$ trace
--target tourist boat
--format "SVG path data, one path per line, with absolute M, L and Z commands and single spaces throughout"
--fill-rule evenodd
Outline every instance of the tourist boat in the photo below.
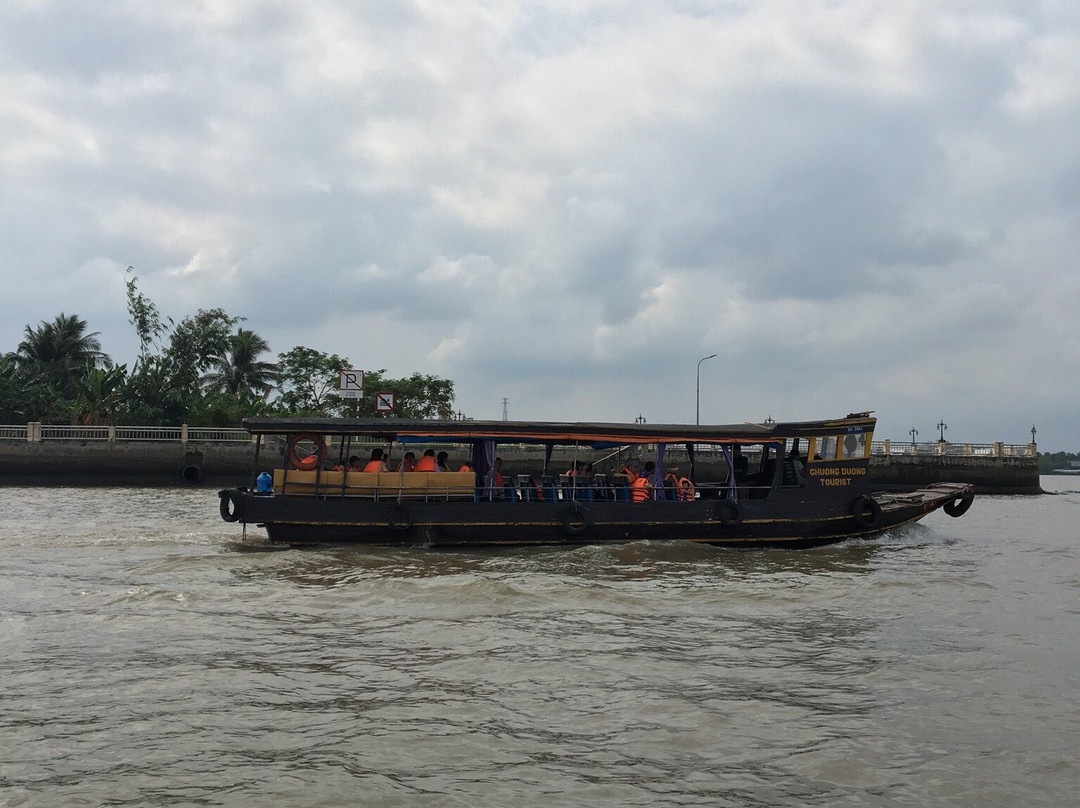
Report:
M 219 491 L 221 515 L 227 521 L 264 526 L 269 543 L 292 545 L 330 544 L 453 547 L 614 543 L 633 541 L 689 541 L 729 547 L 768 546 L 804 547 L 873 536 L 920 519 L 940 508 L 953 517 L 962 515 L 973 501 L 973 487 L 965 483 L 939 483 L 908 493 L 874 493 L 868 474 L 875 419 L 867 412 L 832 420 L 719 426 L 454 420 L 250 418 L 243 422 L 257 446 L 250 485 Z M 472 468 L 417 472 L 399 460 L 438 447 Z M 350 471 L 350 457 L 367 458 L 374 446 L 388 455 L 390 471 Z M 631 482 L 635 461 L 644 481 Z M 511 460 L 500 472 L 500 452 Z

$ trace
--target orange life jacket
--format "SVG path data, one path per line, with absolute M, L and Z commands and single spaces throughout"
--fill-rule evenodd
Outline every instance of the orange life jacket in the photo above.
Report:
M 619 473 L 626 475 L 628 479 L 629 484 L 633 484 L 639 477 L 638 473 L 629 466 L 625 466 Z
M 417 471 L 437 471 L 436 458 L 432 455 L 424 455 L 419 460 L 414 470 Z
M 385 463 L 381 460 L 370 460 L 365 466 L 363 471 L 366 473 L 372 473 L 385 471 Z
M 678 479 L 677 494 L 679 501 L 693 501 L 695 497 L 694 485 L 690 479 L 686 477 L 682 477 Z
M 651 491 L 652 485 L 646 476 L 636 477 L 631 486 L 631 500 L 634 502 L 643 502 L 651 499 Z

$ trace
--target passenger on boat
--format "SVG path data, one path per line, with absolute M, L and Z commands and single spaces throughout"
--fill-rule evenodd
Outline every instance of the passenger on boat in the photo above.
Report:
M 498 492 L 502 491 L 504 487 L 504 477 L 502 473 L 502 468 L 503 462 L 501 457 L 496 457 L 494 461 L 493 472 L 493 483 Z
M 744 486 L 747 484 L 749 469 L 749 463 L 748 458 L 743 455 L 739 444 L 735 444 L 732 449 L 732 464 L 734 475 L 734 479 L 736 486 Z
M 672 466 L 665 475 L 664 480 L 664 498 L 673 501 L 678 499 L 679 485 L 678 466 Z
M 655 470 L 655 465 L 652 461 L 648 461 L 645 465 L 640 476 L 637 477 L 631 485 L 631 502 L 644 502 L 652 499 L 653 485 L 651 478 Z
M 672 501 L 691 501 L 694 497 L 694 487 L 692 481 L 687 477 L 680 474 L 678 466 L 671 466 L 664 479 L 664 490 L 666 499 Z
M 784 486 L 799 487 L 804 484 L 804 466 L 800 459 L 797 441 L 785 459 L 782 472 L 782 483 Z
M 460 472 L 473 472 L 473 467 L 471 462 L 465 461 L 458 470 Z
M 587 464 L 590 470 L 586 473 L 586 465 L 582 461 L 574 460 L 565 473 L 565 475 L 571 477 L 584 476 L 588 473 L 591 474 L 591 464 Z
M 414 471 L 439 471 L 438 467 L 435 452 L 431 449 L 427 449 L 416 465 Z
M 448 460 L 448 454 L 445 450 L 438 453 L 436 460 L 437 471 L 445 472 L 449 471 Z
M 362 471 L 359 456 L 351 455 L 348 461 L 347 467 L 339 463 L 332 468 L 333 471 Z
M 362 470 L 367 473 L 386 472 L 389 470 L 384 457 L 383 449 L 378 447 L 371 450 L 371 458 Z
M 639 475 L 639 467 L 640 461 L 636 458 L 631 458 L 619 473 L 627 477 L 628 483 L 632 485 Z
M 399 466 L 399 470 L 403 472 L 411 472 L 416 470 L 417 464 L 414 452 L 409 451 L 404 454 L 402 462 Z

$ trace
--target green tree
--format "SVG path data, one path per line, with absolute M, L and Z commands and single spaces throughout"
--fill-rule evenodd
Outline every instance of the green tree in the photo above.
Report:
M 27 402 L 24 393 L 24 386 L 16 377 L 16 370 L 14 361 L 8 355 L 1 355 L 0 360 L 0 423 L 14 423 L 27 420 L 26 415 L 26 408 Z
M 241 328 L 232 335 L 227 352 L 214 358 L 211 372 L 204 375 L 202 381 L 205 389 L 210 392 L 225 393 L 241 399 L 265 399 L 274 388 L 277 378 L 277 368 L 275 364 L 258 360 L 258 356 L 270 350 L 268 343 L 253 331 Z
M 155 304 L 140 292 L 137 287 L 138 277 L 134 273 L 133 267 L 129 266 L 126 272 L 128 276 L 126 283 L 126 290 L 128 303 L 129 321 L 135 328 L 140 341 L 140 358 L 149 356 L 151 346 L 160 348 L 160 339 L 168 331 L 162 320 Z
M 28 325 L 24 329 L 24 338 L 9 356 L 17 371 L 33 373 L 46 378 L 50 383 L 65 384 L 74 376 L 81 372 L 88 362 L 98 365 L 108 362 L 108 357 L 102 352 L 98 332 L 86 333 L 87 323 L 76 315 L 60 314 L 51 322 L 42 321 L 35 329 Z
M 203 373 L 212 366 L 216 358 L 225 354 L 229 348 L 233 327 L 244 318 L 230 316 L 218 307 L 210 310 L 199 309 L 195 316 L 187 316 L 174 327 L 169 335 L 168 346 L 163 355 L 164 361 L 171 374 L 171 386 L 183 395 L 197 399 L 201 390 L 200 383 Z
M 126 285 L 129 317 L 140 339 L 140 354 L 129 380 L 126 418 L 148 424 L 197 423 L 210 409 L 203 396 L 202 376 L 228 353 L 233 336 L 233 328 L 245 318 L 231 316 L 220 308 L 201 310 L 177 323 L 170 318 L 161 316 L 155 304 L 138 290 L 138 278 L 129 266 Z
M 385 368 L 377 371 L 364 372 L 365 397 L 359 403 L 359 415 L 366 417 L 375 416 L 375 394 L 379 392 L 393 392 L 395 397 L 395 417 L 413 419 L 448 419 L 452 417 L 454 396 L 454 382 L 431 375 L 425 375 L 415 372 L 408 377 L 397 379 L 387 378 Z
M 196 402 L 171 386 L 172 380 L 172 371 L 161 356 L 150 355 L 138 359 L 130 375 L 126 388 L 122 419 L 127 423 L 145 425 L 177 425 L 185 422 L 191 405 Z
M 340 415 L 351 411 L 351 403 L 337 394 L 340 371 L 350 368 L 349 360 L 334 354 L 329 354 L 298 345 L 286 353 L 278 354 L 278 369 L 281 394 L 278 404 L 283 411 L 293 415 L 322 416 Z
M 14 351 L 5 357 L 12 383 L 21 388 L 20 402 L 23 415 L 27 420 L 58 420 L 66 417 L 70 400 L 75 397 L 75 380 L 84 375 L 86 367 L 107 365 L 110 360 L 102 351 L 97 332 L 87 332 L 87 323 L 76 315 L 68 315 L 61 313 L 50 322 L 43 321 L 36 327 L 26 326 L 23 339 Z
M 127 365 L 98 368 L 88 363 L 84 377 L 74 380 L 75 399 L 70 403 L 73 424 L 92 425 L 115 424 L 117 409 L 122 401 L 127 383 Z

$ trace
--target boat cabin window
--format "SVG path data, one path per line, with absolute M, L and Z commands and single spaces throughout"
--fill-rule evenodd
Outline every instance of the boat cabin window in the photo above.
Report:
M 817 437 L 813 439 L 809 457 L 812 462 L 863 458 L 868 456 L 870 446 L 869 433 L 850 433 L 844 435 Z
M 814 444 L 811 449 L 810 456 L 813 461 L 827 461 L 836 459 L 837 441 L 835 436 L 814 438 Z

